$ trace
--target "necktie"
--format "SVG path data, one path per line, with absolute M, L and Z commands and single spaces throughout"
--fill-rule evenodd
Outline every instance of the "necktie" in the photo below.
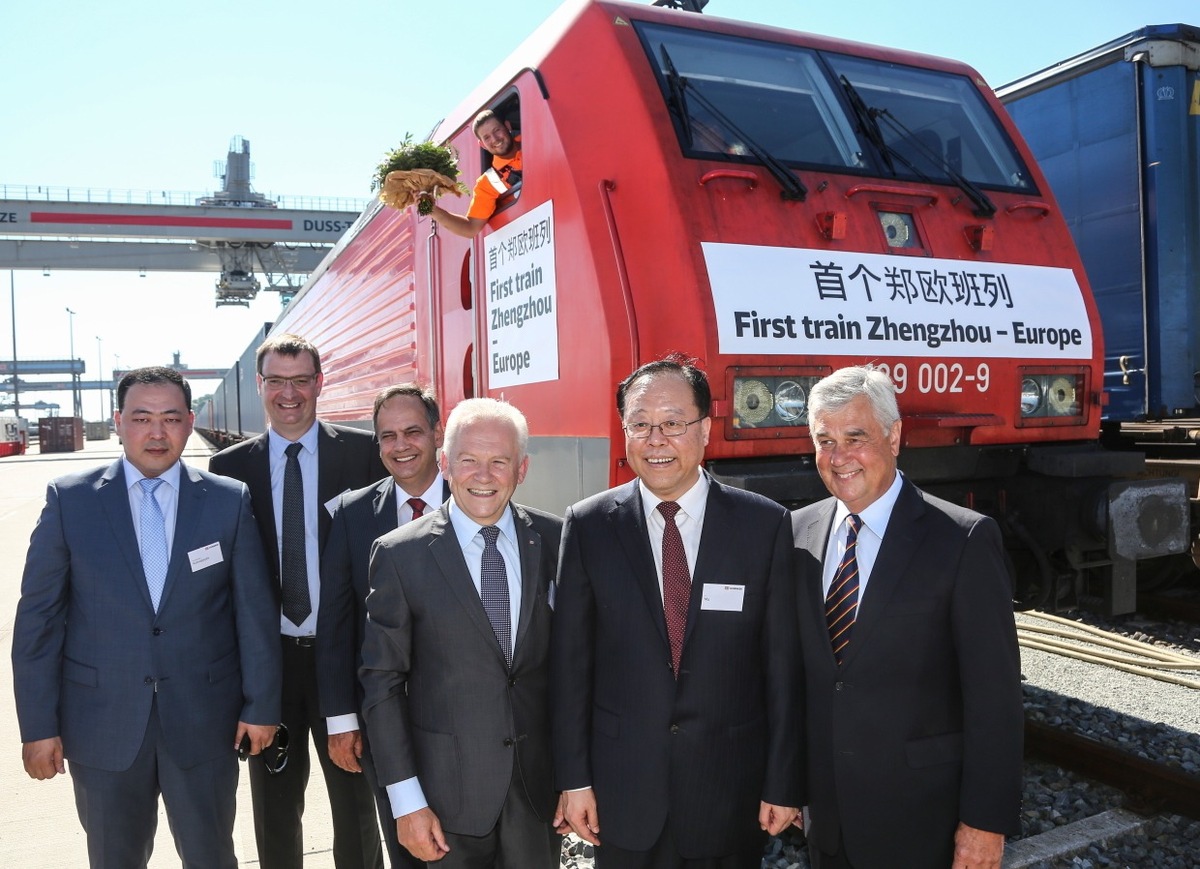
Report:
M 664 609 L 671 655 L 671 662 L 674 674 L 678 678 L 682 645 L 687 621 L 691 589 L 691 579 L 682 538 L 675 520 L 676 515 L 680 508 L 676 502 L 663 501 L 658 504 L 657 508 L 664 518 L 665 524 L 662 543 L 662 568 Z
M 856 553 L 857 535 L 862 523 L 858 514 L 850 514 L 847 518 L 848 525 L 845 551 L 830 586 L 826 601 L 826 620 L 835 659 L 838 664 L 842 663 L 844 651 L 848 645 L 855 619 L 859 594 L 859 574 Z
M 282 529 L 281 577 L 282 585 L 282 610 L 285 617 L 297 626 L 304 622 L 312 610 L 308 586 L 303 481 L 298 456 L 303 444 L 292 442 L 285 450 L 287 458 L 284 477 Z
M 512 661 L 511 624 L 510 601 L 505 563 L 496 543 L 500 530 L 495 526 L 485 526 L 480 529 L 484 539 L 484 549 L 481 562 L 481 596 L 483 605 L 507 664 L 511 667 Z
M 139 481 L 143 494 L 139 518 L 140 548 L 143 567 L 153 607 L 157 613 L 164 587 L 168 564 L 168 555 L 164 516 L 155 496 L 156 489 L 164 482 L 159 478 L 144 478 Z
M 407 500 L 407 504 L 411 507 L 412 513 L 412 519 L 414 520 L 422 516 L 427 506 L 425 502 L 419 498 L 411 498 Z

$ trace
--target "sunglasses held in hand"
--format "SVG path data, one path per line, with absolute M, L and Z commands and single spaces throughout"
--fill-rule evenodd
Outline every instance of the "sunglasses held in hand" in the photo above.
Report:
M 288 760 L 289 735 L 286 726 L 281 723 L 277 727 L 275 736 L 271 744 L 262 751 L 259 756 L 262 759 L 268 773 L 272 775 L 279 774 L 286 768 Z M 239 745 L 237 753 L 239 761 L 246 761 L 250 754 L 250 743 L 249 736 L 245 735 Z

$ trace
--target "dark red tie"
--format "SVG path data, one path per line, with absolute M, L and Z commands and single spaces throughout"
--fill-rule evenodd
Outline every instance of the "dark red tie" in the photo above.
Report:
M 662 501 L 657 506 L 665 522 L 662 544 L 662 568 L 664 609 L 670 647 L 673 672 L 678 678 L 681 652 L 688 614 L 691 586 L 691 579 L 682 538 L 675 519 L 680 506 L 675 502 Z
M 847 518 L 848 525 L 845 551 L 834 576 L 826 600 L 826 619 L 833 651 L 837 665 L 842 663 L 844 651 L 848 645 L 855 620 L 859 593 L 859 572 L 856 554 L 857 533 L 862 524 L 858 514 L 850 514 Z
M 406 503 L 412 508 L 412 519 L 414 520 L 422 516 L 427 506 L 425 502 L 419 498 L 409 498 Z

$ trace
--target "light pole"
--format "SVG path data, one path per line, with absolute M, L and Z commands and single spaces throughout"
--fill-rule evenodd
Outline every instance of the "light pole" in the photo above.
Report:
M 19 390 L 19 380 L 17 368 L 17 352 L 16 339 L 17 333 L 15 309 L 15 271 L 10 268 L 10 297 L 12 320 L 12 357 L 13 361 L 12 372 L 12 380 L 14 413 L 18 418 L 20 415 Z
M 98 344 L 98 357 L 97 380 L 100 385 L 98 390 L 100 410 L 99 421 L 103 422 L 105 418 L 104 396 L 105 392 L 102 385 L 103 381 L 103 367 L 102 340 L 100 336 L 95 336 Z
M 79 386 L 79 378 L 75 368 L 75 357 L 73 341 L 73 318 L 77 313 L 67 306 L 65 309 L 69 316 L 70 366 L 72 382 L 73 412 L 73 416 L 78 418 L 82 416 L 81 398 Z

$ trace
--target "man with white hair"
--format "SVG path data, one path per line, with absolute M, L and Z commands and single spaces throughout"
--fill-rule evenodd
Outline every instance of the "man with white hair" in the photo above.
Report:
M 867 366 L 840 369 L 813 386 L 809 398 L 809 420 L 819 474 L 833 497 L 795 511 L 792 519 L 798 575 L 798 606 L 805 675 L 809 848 L 813 869 L 890 869 L 894 867 L 1000 867 L 1005 835 L 1020 831 L 1023 714 L 1018 649 L 1011 603 L 1012 586 L 999 529 L 993 519 L 921 492 L 897 470 L 902 424 L 893 385 L 884 372 Z
M 551 775 L 547 692 L 552 583 L 556 572 L 561 524 L 560 518 L 510 502 L 528 467 L 526 420 L 517 408 L 489 397 L 461 401 L 448 417 L 440 466 L 452 496 L 442 507 L 379 538 L 372 552 L 361 680 L 366 694 L 363 705 L 379 781 L 387 785 L 400 841 L 416 858 L 450 867 L 494 866 L 548 869 L 558 864 L 558 839 L 550 824 L 557 803 Z

